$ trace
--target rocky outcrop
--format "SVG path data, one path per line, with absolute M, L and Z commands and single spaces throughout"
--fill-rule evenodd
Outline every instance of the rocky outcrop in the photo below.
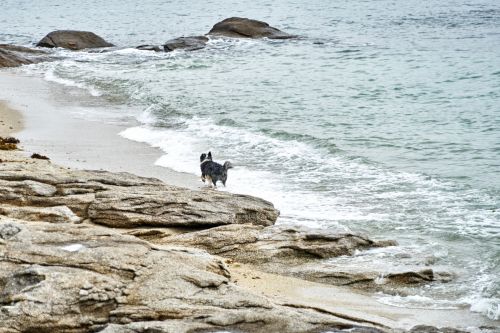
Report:
M 15 67 L 27 64 L 30 64 L 41 61 L 43 57 L 46 53 L 40 50 L 38 50 L 20 46 L 4 44 L 0 44 L 0 68 L 5 67 Z
M 394 294 L 405 295 L 410 294 L 411 288 L 421 285 L 431 283 L 445 283 L 451 281 L 454 277 L 451 273 L 435 271 L 431 268 L 413 267 L 402 267 L 395 269 L 388 268 L 381 270 L 376 270 L 366 267 L 348 267 L 335 265 L 324 263 L 306 263 L 306 264 L 294 266 L 287 271 L 288 275 L 311 281 L 327 284 L 341 286 L 347 286 L 373 292 L 382 291 L 389 294 Z
M 232 17 L 224 20 L 214 25 L 207 35 L 214 37 L 250 38 L 288 39 L 298 37 L 284 32 L 277 29 L 264 22 L 246 18 Z M 176 50 L 194 51 L 205 48 L 209 40 L 208 36 L 190 36 L 188 37 L 181 37 L 169 40 L 162 47 L 158 45 L 142 45 L 135 47 L 140 50 L 153 51 L 159 52 L 161 51 L 170 52 Z
M 374 241 L 364 236 L 337 230 L 322 230 L 285 226 L 273 226 L 279 213 L 269 202 L 256 198 L 209 190 L 194 191 L 167 185 L 158 180 L 129 174 L 98 171 L 79 171 L 60 167 L 47 160 L 25 158 L 14 151 L 0 151 L 0 297 L 0 331 L 9 333 L 30 332 L 203 332 L 226 331 L 261 332 L 391 332 L 382 316 L 331 310 L 288 300 L 266 296 L 239 285 L 229 269 L 243 263 L 254 268 L 258 279 L 259 270 L 328 284 L 351 285 L 345 281 L 356 279 L 355 272 L 345 279 L 324 260 L 372 248 L 395 245 L 393 241 Z M 435 281 L 438 275 L 430 270 L 389 274 L 384 277 L 397 286 Z M 363 278 L 358 279 L 366 286 L 379 283 L 376 276 L 365 272 L 373 281 Z
M 43 38 L 38 42 L 37 46 L 42 47 L 46 47 L 50 48 L 59 47 L 74 50 L 78 50 L 90 48 L 95 48 L 110 47 L 114 45 L 110 43 L 99 36 L 92 32 L 85 31 L 63 30 L 58 30 L 49 33 Z
M 107 332 L 122 332 L 135 327 L 159 327 L 155 332 L 191 332 L 195 330 L 241 330 L 249 332 L 281 331 L 305 332 L 341 328 L 353 328 L 355 322 L 308 309 L 296 309 L 276 304 L 267 298 L 250 293 L 230 282 L 230 274 L 223 261 L 198 250 L 153 245 L 135 237 L 123 235 L 107 228 L 89 225 L 51 224 L 10 219 L 0 216 L 0 331 L 5 332 L 91 332 L 103 330 Z
M 232 17 L 224 20 L 214 25 L 208 34 L 211 35 L 238 38 L 258 38 L 285 39 L 295 38 L 298 36 L 291 35 L 271 26 L 265 22 L 246 18 Z
M 89 219 L 94 223 L 114 227 L 123 228 L 153 226 L 193 228 L 233 224 L 273 225 L 280 213 L 267 201 L 250 196 L 229 194 L 224 192 L 210 191 L 193 191 L 165 184 L 158 180 L 140 177 L 125 173 L 113 173 L 98 171 L 80 171 L 61 168 L 45 160 L 27 159 L 19 159 L 0 165 L 0 204 L 0 210 L 3 205 L 6 215 L 31 220 L 34 213 L 43 216 L 47 212 L 41 212 L 39 207 L 51 207 L 59 212 L 66 207 L 75 217 L 61 217 L 62 219 L 81 220 Z M 36 206 L 38 213 L 23 207 L 25 206 Z
M 129 231 L 136 236 L 147 239 L 160 244 L 175 244 L 203 249 L 210 253 L 229 258 L 241 263 L 250 264 L 257 269 L 276 274 L 292 276 L 311 281 L 340 286 L 342 285 L 356 287 L 365 290 L 372 290 L 392 292 L 416 285 L 433 282 L 449 282 L 452 278 L 451 274 L 444 272 L 436 272 L 429 268 L 423 268 L 416 267 L 389 272 L 356 266 L 350 268 L 343 266 L 339 267 L 325 263 L 324 259 L 353 255 L 355 251 L 361 251 L 373 248 L 398 245 L 393 241 L 374 241 L 364 236 L 333 229 L 321 230 L 295 226 L 273 226 L 267 227 L 251 225 L 229 225 L 185 233 L 177 233 L 171 230 L 154 232 L 139 231 Z
M 279 263 L 285 264 L 289 268 L 291 264 L 300 264 L 316 259 L 325 259 L 345 255 L 352 255 L 354 251 L 375 247 L 395 245 L 395 242 L 379 242 L 373 241 L 361 235 L 331 230 L 320 230 L 303 227 L 293 226 L 280 226 L 266 227 L 250 225 L 229 225 L 181 234 L 168 236 L 155 242 L 191 246 L 204 249 L 210 253 L 230 258 L 243 263 L 258 265 L 269 263 L 273 266 Z
M 190 37 L 181 37 L 167 41 L 164 45 L 164 51 L 168 52 L 173 51 L 177 49 L 182 49 L 187 51 L 191 51 L 198 50 L 204 48 L 209 40 L 206 36 L 192 36 Z

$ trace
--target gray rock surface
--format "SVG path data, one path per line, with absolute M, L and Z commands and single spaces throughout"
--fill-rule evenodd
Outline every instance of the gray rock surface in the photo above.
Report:
M 158 45 L 139 45 L 141 46 L 137 46 L 136 49 L 146 51 L 151 51 L 160 52 L 164 51 L 162 46 Z
M 6 215 L 21 218 L 26 218 L 22 214 L 36 213 L 30 208 L 20 208 L 24 206 L 35 206 L 39 214 L 43 213 L 41 207 L 66 216 L 61 218 L 74 221 L 90 219 L 93 223 L 122 228 L 145 226 L 203 227 L 230 224 L 242 224 L 271 225 L 275 223 L 279 213 L 269 202 L 258 198 L 209 190 L 203 191 L 193 191 L 165 184 L 158 180 L 140 177 L 125 173 L 113 173 L 98 171 L 80 171 L 61 168 L 47 161 L 20 159 L 0 165 L 0 207 Z M 66 206 L 71 212 L 62 213 Z M 47 221 L 46 217 L 38 219 Z
M 232 17 L 224 20 L 214 25 L 208 34 L 211 35 L 238 38 L 264 38 L 264 37 L 272 39 L 286 39 L 295 38 L 298 36 L 291 35 L 271 26 L 265 22 L 246 18 Z
M 312 229 L 304 227 L 292 226 L 278 226 L 266 227 L 251 225 L 236 225 L 235 224 L 170 236 L 157 241 L 170 244 L 177 244 L 201 248 L 209 252 L 245 263 L 260 265 L 269 261 L 273 265 L 280 263 L 288 265 L 308 262 L 315 259 L 325 259 L 345 255 L 352 255 L 355 250 L 359 250 L 382 246 L 395 245 L 395 242 L 377 242 L 360 235 L 356 235 L 351 233 Z
M 44 332 L 48 331 L 83 332 L 97 331 L 107 327 L 106 332 L 122 331 L 121 325 L 136 326 L 143 322 L 144 326 L 158 325 L 160 332 L 187 332 L 196 329 L 240 329 L 251 332 L 278 331 L 308 332 L 312 330 L 354 326 L 354 322 L 312 310 L 296 309 L 276 304 L 264 297 L 252 294 L 230 282 L 230 274 L 223 261 L 202 251 L 187 248 L 152 245 L 135 237 L 123 235 L 110 229 L 93 225 L 31 222 L 0 217 L 0 226 L 11 231 L 7 239 L 2 238 L 0 245 L 0 332 Z
M 0 44 L 0 68 L 5 67 L 15 67 L 20 66 L 26 64 L 30 64 L 41 61 L 43 60 L 43 56 L 47 54 L 40 50 L 20 46 L 4 44 Z
M 453 276 L 445 272 L 435 272 L 430 268 L 423 268 L 415 267 L 387 273 L 358 266 L 352 267 L 339 267 L 326 263 L 325 259 L 343 256 L 352 256 L 355 251 L 361 251 L 373 248 L 398 245 L 393 241 L 374 241 L 362 235 L 358 235 L 340 230 L 319 230 L 296 226 L 273 226 L 267 227 L 251 225 L 227 225 L 185 233 L 180 233 L 169 230 L 146 233 L 144 229 L 141 234 L 135 232 L 136 237 L 146 238 L 155 243 L 164 244 L 173 244 L 201 248 L 210 253 L 232 259 L 238 262 L 249 264 L 259 270 L 282 275 L 292 276 L 311 281 L 334 285 L 352 286 L 366 290 L 373 290 L 394 292 L 394 290 L 402 291 L 405 287 L 434 282 L 449 282 Z
M 114 45 L 106 41 L 101 37 L 92 32 L 85 31 L 65 30 L 58 30 L 49 33 L 37 43 L 37 46 L 42 47 L 46 47 L 50 48 L 59 47 L 74 50 L 78 50 L 90 48 L 110 47 Z
M 210 40 L 205 36 L 191 36 L 189 37 L 181 37 L 177 38 L 167 41 L 164 45 L 164 51 L 168 52 L 173 51 L 177 49 L 182 49 L 188 51 L 192 51 L 202 49 L 206 46 L 206 43 Z

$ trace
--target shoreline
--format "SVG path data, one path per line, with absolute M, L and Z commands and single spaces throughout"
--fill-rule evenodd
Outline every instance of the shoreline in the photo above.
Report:
M 158 180 L 127 174 L 78 170 L 57 165 L 48 161 L 25 158 L 21 151 L 0 151 L 2 168 L 7 174 L 0 173 L 4 188 L 11 189 L 8 193 L 16 193 L 16 185 L 10 187 L 9 182 L 20 183 L 26 181 L 41 184 L 32 188 L 45 199 L 41 202 L 50 203 L 49 207 L 39 206 L 30 206 L 30 200 L 40 201 L 33 196 L 23 199 L 24 204 L 20 206 L 0 201 L 0 227 L 4 224 L 8 227 L 14 225 L 18 228 L 24 228 L 48 235 L 35 237 L 32 242 L 40 238 L 46 248 L 52 243 L 60 246 L 65 243 L 64 251 L 79 252 L 87 247 L 88 235 L 78 233 L 85 230 L 95 232 L 100 236 L 89 241 L 96 249 L 110 244 L 95 245 L 96 239 L 101 239 L 103 235 L 124 238 L 118 244 L 125 242 L 138 242 L 142 245 L 147 244 L 156 251 L 179 251 L 197 258 L 211 257 L 224 262 L 207 266 L 210 277 L 206 282 L 198 275 L 189 279 L 202 289 L 214 282 L 214 267 L 222 268 L 227 281 L 235 291 L 249 298 L 242 303 L 244 309 L 246 302 L 252 303 L 256 296 L 265 300 L 264 308 L 275 307 L 322 314 L 347 327 L 368 327 L 379 333 L 402 333 L 417 327 L 427 327 L 422 331 L 409 331 L 413 333 L 453 333 L 478 332 L 493 333 L 494 322 L 466 309 L 422 309 L 397 307 L 379 303 L 369 292 L 348 287 L 310 281 L 286 275 L 265 272 L 256 266 L 235 261 L 223 255 L 215 255 L 205 252 L 190 242 L 175 242 L 190 233 L 204 232 L 203 227 L 182 228 L 153 226 L 148 218 L 145 225 L 104 224 L 75 214 L 69 210 L 60 209 L 58 205 L 67 202 L 73 211 L 81 203 L 88 207 L 88 197 L 73 198 L 69 201 L 60 196 L 50 197 L 44 186 L 60 186 L 69 181 L 67 194 L 78 193 L 83 189 L 102 186 L 123 187 L 118 193 L 127 193 L 133 197 L 123 197 L 125 204 L 140 207 L 145 205 L 134 196 L 140 195 L 132 188 L 148 186 L 166 186 L 168 192 L 189 192 L 196 197 L 195 206 L 201 201 L 199 195 L 213 197 L 210 192 L 185 189 L 169 189 L 167 184 L 161 185 Z M 71 234 L 71 239 L 43 241 L 44 236 L 60 233 Z M 233 197 L 231 193 L 221 193 L 221 197 L 211 203 L 217 206 L 221 205 L 238 206 L 234 199 L 224 203 L 217 201 L 225 197 Z M 229 225 L 204 227 L 210 229 L 223 229 L 229 226 L 245 226 L 231 221 Z M 109 218 L 115 208 L 101 207 L 106 210 L 104 217 Z M 64 267 L 64 262 L 58 265 L 44 264 L 40 267 Z M 51 185 L 40 183 L 42 179 L 50 179 Z M 24 248 L 15 245 L 16 251 L 25 252 Z M 37 291 L 37 288 L 25 288 L 26 292 Z M 81 260 L 86 266 L 88 258 L 84 256 Z M 113 218 L 123 219 L 121 212 Z M 155 241 L 156 237 L 164 232 L 165 235 Z M 32 263 L 37 265 L 38 253 Z M 144 209 L 155 216 L 146 205 Z M 141 272 L 138 276 L 150 276 Z M 219 214 L 209 209 L 210 214 Z M 195 239 L 204 239 L 201 234 Z M 50 212 L 46 209 L 59 208 Z M 111 199 L 119 205 L 118 199 Z M 75 280 L 78 286 L 83 282 Z M 0 246 L 9 242 L 1 241 Z M 213 242 L 221 241 L 214 237 Z M 69 279 L 75 273 L 69 273 Z M 240 201 L 245 196 L 238 196 Z M 27 260 L 24 265 L 31 263 Z
M 87 106 L 80 102 L 98 104 L 94 107 L 96 112 L 101 108 L 110 107 L 95 102 L 95 98 L 87 96 L 87 92 L 76 88 L 70 88 L 51 83 L 39 78 L 4 72 L 0 72 L 0 101 L 4 100 L 2 112 L 5 108 L 10 133 L 15 133 L 21 141 L 21 146 L 24 150 L 48 156 L 51 160 L 60 165 L 78 169 L 105 170 L 116 172 L 130 172 L 141 176 L 158 178 L 169 184 L 192 189 L 200 189 L 203 185 L 197 176 L 154 165 L 156 160 L 163 154 L 159 149 L 121 137 L 119 133 L 128 127 L 123 124 L 108 124 L 96 121 L 83 119 L 84 115 L 78 116 L 79 111 Z
M 54 163 L 72 169 L 96 169 L 118 172 L 124 171 L 146 177 L 155 177 L 169 184 L 194 189 L 201 189 L 201 184 L 195 176 L 171 171 L 165 168 L 154 166 L 154 161 L 162 154 L 159 150 L 121 137 L 117 134 L 126 126 L 107 124 L 71 117 L 61 111 L 77 107 L 76 103 L 61 105 L 51 104 L 48 98 L 40 98 L 45 94 L 52 97 L 57 96 L 59 88 L 36 78 L 4 73 L 0 73 L 0 100 L 7 100 L 0 105 L 7 116 L 5 121 L 8 129 L 21 139 L 22 155 L 37 153 L 49 156 Z M 465 309 L 449 310 L 428 310 L 401 308 L 380 304 L 373 297 L 365 296 L 346 287 L 337 287 L 256 271 L 246 267 L 230 265 L 238 285 L 255 293 L 260 293 L 274 299 L 282 299 L 284 304 L 293 300 L 311 307 L 318 307 L 355 315 L 363 314 L 390 327 L 407 328 L 417 324 L 426 324 L 439 326 L 450 325 L 457 323 L 479 326 L 490 321 Z M 350 302 L 335 301 L 332 296 L 338 297 L 339 293 Z M 260 275 L 257 280 L 247 276 L 252 274 Z M 447 320 L 443 320 L 440 316 L 446 316 Z M 20 89 L 20 86 L 29 88 Z

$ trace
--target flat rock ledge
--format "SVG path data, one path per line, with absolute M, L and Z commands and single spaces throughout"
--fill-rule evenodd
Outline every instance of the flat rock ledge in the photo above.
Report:
M 257 198 L 214 191 L 194 191 L 167 185 L 158 180 L 121 173 L 73 170 L 57 166 L 46 160 L 29 159 L 14 151 L 0 151 L 0 331 L 8 333 L 31 332 L 213 332 L 220 331 L 243 332 L 399 332 L 367 317 L 352 317 L 318 308 L 287 303 L 251 291 L 236 284 L 226 263 L 236 261 L 249 264 L 273 272 L 286 275 L 286 270 L 337 256 L 350 255 L 357 250 L 394 245 L 391 241 L 378 242 L 355 234 L 274 225 L 279 213 L 269 202 Z M 461 332 L 449 328 L 421 327 L 414 332 Z
M 16 156 L 12 158 L 0 158 L 6 162 L 0 165 L 0 211 L 4 215 L 20 219 L 65 222 L 81 222 L 87 219 L 93 223 L 116 228 L 145 227 L 205 227 L 232 224 L 251 224 L 268 226 L 274 224 L 279 214 L 272 204 L 264 200 L 250 196 L 229 194 L 210 190 L 202 191 L 194 191 L 164 184 L 161 180 L 140 177 L 126 173 L 113 173 L 101 171 L 82 171 L 65 169 L 44 160 L 26 159 Z

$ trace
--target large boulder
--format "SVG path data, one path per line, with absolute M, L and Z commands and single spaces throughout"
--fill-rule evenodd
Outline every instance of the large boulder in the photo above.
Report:
M 40 56 L 45 55 L 45 52 L 38 50 L 20 46 L 5 44 L 0 44 L 0 68 L 5 67 L 15 67 L 36 62 L 40 60 Z
M 94 33 L 86 31 L 62 30 L 57 30 L 59 31 L 54 31 L 45 36 L 43 39 L 38 42 L 37 46 L 42 47 L 46 47 L 50 48 L 59 47 L 74 50 L 79 50 L 89 48 L 93 48 L 110 47 L 115 45 L 109 43 L 99 36 Z
M 294 38 L 297 36 L 291 35 L 269 25 L 268 23 L 256 20 L 246 18 L 232 17 L 224 20 L 214 25 L 208 34 L 210 35 L 240 38 L 257 38 L 284 39 Z
M 206 36 L 192 36 L 188 37 L 181 37 L 177 38 L 167 41 L 164 45 L 164 51 L 168 52 L 173 51 L 177 49 L 183 49 L 187 51 L 191 51 L 198 50 L 204 48 L 209 40 Z

